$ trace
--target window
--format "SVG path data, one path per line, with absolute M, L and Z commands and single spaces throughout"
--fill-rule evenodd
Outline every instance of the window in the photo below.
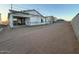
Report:
M 41 23 L 43 23 L 43 19 L 41 19 Z

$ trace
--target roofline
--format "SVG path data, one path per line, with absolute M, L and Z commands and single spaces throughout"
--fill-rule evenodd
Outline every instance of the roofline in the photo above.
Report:
M 43 15 L 36 10 L 34 9 L 30 10 L 23 10 L 24 12 L 27 11 L 35 11 L 43 17 L 45 17 Z
M 44 17 L 42 14 L 37 11 L 38 10 L 32 9 L 35 11 L 39 14 Z
M 20 13 L 32 15 L 34 14 L 24 13 L 24 11 L 35 11 L 39 14 L 41 15 L 39 16 L 45 17 L 37 11 L 34 9 L 32 10 L 26 10 L 22 11 L 10 10 L 9 10 L 12 14 L 13 12 L 16 13 Z M 38 16 L 37 14 L 36 16 Z

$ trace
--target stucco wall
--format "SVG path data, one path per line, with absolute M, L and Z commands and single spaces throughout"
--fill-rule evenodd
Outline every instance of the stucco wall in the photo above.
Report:
M 53 16 L 46 16 L 46 20 L 50 23 L 53 23 L 55 19 Z
M 79 41 L 79 14 L 78 14 L 72 19 L 71 23 L 76 36 Z
M 25 24 L 28 25 L 30 24 L 30 17 L 25 19 Z
M 30 25 L 38 25 L 45 24 L 45 19 L 41 17 L 38 17 L 34 16 L 36 17 L 31 17 L 30 20 Z M 43 19 L 43 22 L 41 24 L 41 19 Z

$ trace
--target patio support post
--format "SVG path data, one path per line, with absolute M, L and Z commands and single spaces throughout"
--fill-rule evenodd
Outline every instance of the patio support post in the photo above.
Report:
M 10 28 L 13 28 L 13 15 L 11 15 L 10 14 L 9 21 Z

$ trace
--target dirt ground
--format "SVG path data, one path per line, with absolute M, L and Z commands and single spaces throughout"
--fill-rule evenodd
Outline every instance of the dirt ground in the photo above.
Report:
M 47 54 L 54 53 L 79 53 L 79 47 L 78 47 L 79 45 L 76 38 L 73 30 L 71 24 L 67 22 L 62 22 L 64 23 L 59 23 L 48 25 L 41 26 L 27 27 L 19 27 L 15 29 L 11 30 L 12 29 L 4 28 L 5 29 L 1 32 L 0 33 L 0 53 L 9 53 L 16 54 L 14 53 L 19 54 L 25 54 L 29 53 L 33 54 L 37 53 L 40 54 L 38 53 L 42 54 L 46 54 L 49 53 Z

